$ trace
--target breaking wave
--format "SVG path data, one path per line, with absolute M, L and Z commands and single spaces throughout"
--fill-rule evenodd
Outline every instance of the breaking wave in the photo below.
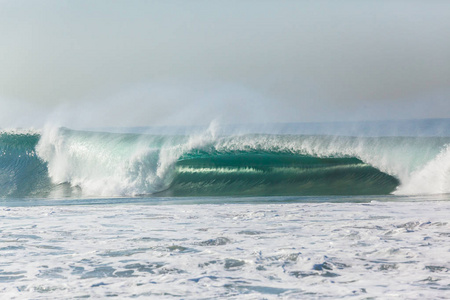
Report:
M 42 131 L 0 131 L 0 197 L 57 197 L 68 196 L 85 197 L 153 195 L 170 196 L 207 196 L 326 195 L 437 194 L 450 192 L 450 140 L 446 137 L 355 137 L 312 135 L 283 135 L 267 134 L 217 135 L 212 128 L 202 134 L 192 135 L 159 135 L 76 131 L 65 128 L 47 128 Z

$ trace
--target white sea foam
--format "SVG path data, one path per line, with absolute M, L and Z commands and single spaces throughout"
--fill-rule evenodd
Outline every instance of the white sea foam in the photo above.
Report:
M 392 299 L 446 299 L 450 294 L 450 253 L 448 248 L 450 201 L 426 202 L 327 203 L 194 205 L 141 205 L 125 204 L 117 205 L 0 207 L 0 218 L 3 224 L 0 234 L 0 293 L 4 299 L 70 299 L 82 297 L 102 298 L 114 295 L 121 299 L 135 297 L 187 299 L 210 298 L 254 299 L 315 299 L 319 298 Z

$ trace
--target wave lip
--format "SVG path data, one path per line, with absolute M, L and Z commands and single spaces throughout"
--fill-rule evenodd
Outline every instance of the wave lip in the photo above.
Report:
M 219 136 L 211 129 L 202 134 L 192 135 L 156 135 L 76 131 L 63 128 L 46 128 L 41 133 L 33 131 L 0 131 L 0 197 L 99 197 L 149 195 L 170 196 L 267 196 L 328 195 L 432 194 L 450 193 L 450 155 L 450 138 L 434 137 L 361 137 L 255 134 Z

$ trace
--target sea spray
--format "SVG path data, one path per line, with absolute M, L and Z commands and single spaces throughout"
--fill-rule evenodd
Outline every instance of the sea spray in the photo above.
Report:
M 43 130 L 42 136 L 36 148 L 36 152 L 43 161 L 47 163 L 48 173 L 53 183 L 58 184 L 67 183 L 74 187 L 81 188 L 85 196 L 119 196 L 149 194 L 155 193 L 168 188 L 174 176 L 174 165 L 182 154 L 188 152 L 191 148 L 200 149 L 205 144 L 212 141 L 213 133 L 211 127 L 204 134 L 187 137 L 183 136 L 161 136 L 129 134 L 115 134 L 100 132 L 83 132 L 54 127 L 49 127 Z
M 411 173 L 407 181 L 398 188 L 395 192 L 395 194 L 402 195 L 440 194 L 450 193 L 450 145 L 447 144 L 435 158 L 430 161 L 424 166 Z
M 44 130 L 40 141 L 36 148 L 39 156 L 47 163 L 49 175 L 54 184 L 68 183 L 73 187 L 78 187 L 82 189 L 84 195 L 109 196 L 131 195 L 136 194 L 151 193 L 157 190 L 163 183 L 162 178 L 158 177 L 158 165 L 161 141 L 157 138 L 153 139 L 149 138 L 148 142 L 145 146 L 138 135 L 117 135 L 104 133 L 72 131 L 55 127 Z

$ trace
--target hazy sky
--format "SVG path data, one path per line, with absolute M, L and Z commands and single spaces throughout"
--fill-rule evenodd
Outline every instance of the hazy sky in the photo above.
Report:
M 220 116 L 225 122 L 361 120 L 450 117 L 450 1 L 360 1 L 267 1 L 261 0 L 193 1 L 98 1 L 46 1 L 0 0 L 0 127 L 25 124 L 38 125 L 50 117 L 96 125 L 136 125 L 201 123 Z

